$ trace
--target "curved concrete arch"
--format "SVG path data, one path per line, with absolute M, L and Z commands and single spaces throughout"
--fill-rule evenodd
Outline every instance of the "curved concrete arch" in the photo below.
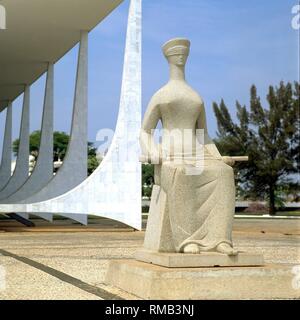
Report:
M 53 79 L 54 75 L 53 68 L 53 64 L 49 63 L 47 74 L 47 77 L 45 89 L 45 94 L 41 130 L 41 135 L 39 153 L 35 166 L 32 173 L 21 187 L 13 194 L 0 202 L 15 203 L 23 200 L 33 195 L 46 185 L 53 177 Z
M 53 88 L 54 68 L 52 63 L 48 63 L 47 77 L 45 89 L 45 94 L 41 130 L 41 138 L 38 158 L 33 171 L 26 181 L 17 191 L 7 198 L 1 201 L 0 202 L 9 203 L 15 203 L 24 199 L 34 194 L 47 184 L 53 178 Z M 53 218 L 53 215 L 48 213 L 41 213 L 36 215 L 48 221 L 52 222 Z M 17 213 L 22 217 L 29 220 L 29 214 L 25 213 Z
M 11 177 L 11 172 L 12 150 L 12 103 L 10 102 L 7 107 L 6 110 L 6 114 L 5 127 L 3 144 L 2 153 L 2 157 L 0 169 L 0 191 L 7 184 Z
M 128 22 L 124 66 L 119 114 L 115 134 L 108 152 L 100 165 L 91 176 L 76 187 L 62 195 L 49 200 L 33 203 L 13 205 L 0 205 L 0 212 L 6 212 L 11 210 L 12 206 L 19 212 L 47 212 L 58 213 L 62 215 L 66 212 L 81 215 L 89 214 L 113 219 L 124 223 L 137 229 L 141 230 L 141 165 L 139 161 L 139 133 L 141 125 L 141 0 L 131 0 Z
M 86 179 L 87 175 L 87 103 L 87 80 L 88 82 L 87 70 L 88 32 L 82 32 L 78 57 L 78 62 L 73 112 L 71 130 L 70 139 L 66 155 L 63 164 L 55 176 L 38 192 L 34 195 L 22 200 L 21 203 L 40 202 L 60 195 L 72 189 Z
M 7 183 L 0 192 L 0 200 L 7 198 L 9 196 L 18 190 L 24 183 L 27 180 L 29 172 L 29 126 L 30 104 L 30 86 L 26 85 L 24 92 L 23 105 L 21 121 L 19 140 L 19 145 L 18 154 L 16 162 L 16 166 L 13 174 Z
M 53 84 L 49 78 L 48 87 L 48 99 L 44 101 L 48 106 L 45 105 L 43 119 L 46 133 L 43 136 L 44 147 L 41 153 L 40 163 L 36 171 L 33 172 L 33 179 L 29 178 L 27 172 L 27 179 L 19 187 L 16 193 L 10 194 L 8 199 L 7 194 L 0 203 L 24 203 L 41 201 L 47 199 L 63 194 L 76 186 L 86 179 L 87 175 L 87 101 L 87 63 L 88 41 L 88 33 L 84 31 L 81 34 L 80 46 L 78 56 L 78 61 L 74 102 L 70 139 L 67 152 L 63 164 L 55 176 L 51 175 L 50 179 L 46 177 L 38 179 L 44 175 L 43 168 L 50 165 L 50 161 L 53 157 L 52 153 L 53 145 L 53 138 L 51 139 L 51 156 L 49 152 L 49 145 L 46 140 L 51 130 L 51 137 L 53 134 L 53 126 L 50 117 L 53 117 L 53 105 Z M 83 224 L 87 224 L 87 216 L 65 213 L 63 216 L 79 222 Z M 41 213 L 37 212 L 32 213 L 52 222 L 52 214 L 46 211 Z M 33 186 L 34 193 L 26 186 Z M 50 68 L 50 78 L 53 71 L 53 65 Z M 51 173 L 53 168 L 53 162 L 51 161 Z M 28 217 L 22 211 L 21 216 Z M 45 179 L 49 180 L 45 183 Z
M 88 104 L 87 100 L 88 68 L 88 32 L 82 31 L 81 33 L 80 44 L 78 55 L 78 60 L 74 101 L 70 138 L 66 155 L 63 163 L 57 174 L 50 179 L 46 185 L 37 192 L 20 201 L 20 203 L 37 202 L 52 198 L 63 194 L 78 185 L 87 178 L 87 122 Z M 64 213 L 62 216 L 69 218 L 83 224 L 87 224 L 87 215 L 82 215 L 78 216 L 71 213 Z M 49 221 L 52 221 L 53 217 L 52 213 L 45 211 L 41 214 L 38 212 L 32 212 L 32 213 Z

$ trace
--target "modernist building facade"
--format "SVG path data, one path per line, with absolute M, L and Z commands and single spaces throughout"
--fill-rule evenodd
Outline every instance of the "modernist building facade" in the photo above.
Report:
M 88 71 L 88 35 L 91 30 L 121 4 L 122 0 L 52 0 L 29 0 L 21 2 L 16 0 L 1 0 L 1 6 L 5 8 L 6 20 L 6 29 L 0 30 L 0 112 L 6 113 L 6 119 L 0 173 L 0 214 L 16 213 L 27 220 L 32 213 L 52 222 L 53 213 L 87 224 L 87 215 L 91 214 L 111 218 L 125 223 L 137 229 L 141 228 L 141 197 L 140 193 L 141 173 L 139 161 L 139 151 L 138 138 L 141 122 L 141 0 L 131 0 L 129 10 L 121 96 L 118 119 L 113 140 L 105 157 L 95 172 L 87 179 L 87 153 Z M 79 41 L 79 48 L 70 140 L 64 162 L 55 176 L 53 174 L 53 134 L 54 80 L 55 64 Z M 32 174 L 28 177 L 29 141 L 29 126 L 30 112 L 35 112 L 30 107 L 30 87 L 43 73 L 47 73 L 41 129 L 41 139 L 38 158 Z M 12 113 L 13 101 L 23 93 L 23 105 L 20 130 L 20 144 L 14 172 L 11 175 L 12 135 Z

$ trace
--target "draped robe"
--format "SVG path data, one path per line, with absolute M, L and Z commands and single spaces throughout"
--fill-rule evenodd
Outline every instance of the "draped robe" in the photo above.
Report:
M 165 214 L 168 214 L 174 247 L 177 252 L 182 252 L 185 245 L 192 243 L 198 244 L 201 251 L 207 251 L 215 249 L 221 243 L 227 243 L 232 245 L 231 235 L 235 205 L 235 191 L 233 169 L 221 160 L 213 158 L 205 148 L 203 167 L 201 174 L 189 175 L 186 174 L 186 168 L 195 165 L 197 159 L 184 159 L 182 164 L 177 164 L 172 161 L 166 161 L 161 165 L 160 180 L 160 185 L 167 196 L 167 200 Z
M 235 191 L 233 169 L 228 165 L 224 163 L 216 147 L 207 134 L 205 110 L 202 100 L 195 91 L 182 81 L 171 81 L 154 95 L 148 107 L 144 120 L 142 131 L 146 133 L 146 138 L 141 138 L 141 144 L 145 151 L 150 149 L 143 146 L 148 140 L 151 130 L 155 128 L 160 119 L 164 129 L 170 130 L 174 129 L 183 131 L 188 129 L 195 133 L 196 129 L 204 129 L 205 133 L 204 142 L 204 151 L 202 155 L 203 165 L 201 173 L 192 175 L 186 174 L 187 170 L 197 166 L 199 154 L 191 152 L 189 156 L 181 148 L 183 162 L 179 163 L 172 161 L 172 150 L 169 160 L 163 160 L 159 165 L 155 165 L 156 169 L 156 179 L 155 184 L 159 186 L 166 196 L 159 195 L 160 199 L 153 193 L 150 208 L 150 212 L 144 245 L 146 249 L 157 251 L 171 251 L 182 252 L 185 245 L 192 243 L 198 244 L 202 251 L 214 250 L 221 243 L 232 244 L 231 236 L 235 204 Z M 162 210 L 158 209 L 157 201 L 164 202 Z M 173 143 L 181 145 L 179 140 L 173 139 Z M 188 147 L 192 145 L 188 139 L 187 143 Z M 191 150 L 197 149 L 193 145 Z M 159 240 L 154 239 L 159 236 Z

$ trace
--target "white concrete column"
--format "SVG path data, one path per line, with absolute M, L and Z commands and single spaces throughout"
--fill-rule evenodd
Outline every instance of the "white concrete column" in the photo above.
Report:
M 29 133 L 30 127 L 29 129 L 30 113 L 30 86 L 26 85 L 24 93 L 23 108 L 22 112 L 20 132 L 19 141 L 19 147 L 15 170 L 13 174 L 8 182 L 5 187 L 1 190 L 0 195 L 0 201 L 6 198 L 19 189 L 24 183 L 28 179 L 29 169 Z
M 6 203 L 15 203 L 35 194 L 43 188 L 53 177 L 53 112 L 54 102 L 53 98 L 54 92 L 54 68 L 52 63 L 49 62 L 45 90 L 45 94 L 43 112 L 41 130 L 41 137 L 37 161 L 32 173 L 26 182 L 13 194 L 9 197 L 3 200 Z
M 31 196 L 21 201 L 21 203 L 32 203 L 47 200 L 61 195 L 75 187 L 87 178 L 87 144 L 88 138 L 87 134 L 88 130 L 88 126 L 87 122 L 88 116 L 88 32 L 82 30 L 78 56 L 78 60 L 74 101 L 70 139 L 66 155 L 62 165 L 56 175 L 51 179 L 47 185 L 34 195 Z M 66 215 L 65 216 L 85 224 L 87 220 L 86 216 Z
M 54 98 L 54 68 L 53 63 L 49 63 L 48 66 L 47 77 L 45 89 L 45 94 L 43 112 L 41 130 L 41 137 L 38 157 L 33 171 L 28 179 L 16 192 L 6 199 L 2 200 L 2 202 L 9 203 L 16 203 L 19 201 L 23 200 L 41 190 L 53 177 L 53 120 Z M 39 213 L 38 216 L 51 222 L 53 215 L 49 213 Z M 28 213 L 19 213 L 17 214 L 28 220 L 29 216 Z
M 6 110 L 6 117 L 5 128 L 3 144 L 2 153 L 2 157 L 0 169 L 0 191 L 7 184 L 11 176 L 11 172 L 12 150 L 12 103 L 10 102 L 7 107 Z

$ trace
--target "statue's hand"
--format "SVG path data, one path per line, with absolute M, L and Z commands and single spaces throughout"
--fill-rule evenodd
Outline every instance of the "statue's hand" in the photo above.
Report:
M 149 160 L 147 156 L 142 154 L 141 156 L 140 154 L 139 161 L 142 163 L 149 163 Z
M 228 156 L 222 156 L 222 161 L 227 164 L 227 165 L 232 166 L 235 164 L 235 160 Z

